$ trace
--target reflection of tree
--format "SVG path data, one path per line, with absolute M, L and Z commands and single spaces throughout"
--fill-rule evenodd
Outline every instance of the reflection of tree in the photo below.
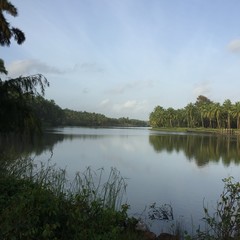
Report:
M 92 139 L 98 139 L 104 137 L 108 137 L 103 135 L 93 135 L 67 134 L 51 132 L 47 132 L 42 135 L 38 135 L 34 137 L 25 137 L 21 135 L 12 134 L 4 135 L 0 135 L 0 159 L 8 159 L 10 158 L 15 159 L 19 157 L 24 157 L 28 156 L 32 154 L 37 155 L 41 155 L 43 152 L 50 151 L 52 152 L 56 144 L 65 140 L 83 139 L 83 140 L 91 138 Z
M 99 139 L 104 137 L 108 137 L 107 136 L 101 135 L 97 135 L 81 134 L 64 134 L 64 140 L 71 140 L 71 141 L 75 139 L 80 139 L 84 140 L 91 139 Z
M 240 137 L 222 136 L 210 136 L 204 135 L 199 136 L 193 135 L 177 135 L 167 134 L 165 135 L 149 135 L 149 141 L 152 146 L 156 152 L 160 152 L 165 151 L 169 152 L 178 151 L 176 152 L 183 151 L 189 161 L 194 160 L 198 166 L 203 166 L 211 162 L 218 162 L 222 159 L 223 163 L 227 166 L 231 163 L 240 164 Z
M 11 155 L 14 159 L 15 158 L 26 156 L 33 154 L 39 155 L 43 153 L 45 151 L 52 151 L 54 146 L 57 142 L 59 142 L 63 141 L 64 137 L 63 135 L 49 134 L 44 134 L 41 136 L 37 135 L 39 136 L 32 137 L 30 138 L 14 134 L 12 135 L 8 135 L 0 136 L 0 157 L 3 158 L 9 158 Z
M 54 146 L 60 142 L 67 140 L 82 139 L 82 140 L 89 139 L 98 139 L 104 137 L 108 137 L 103 135 L 88 135 L 70 134 L 66 134 L 58 132 L 46 132 L 42 135 L 38 135 L 33 137 L 25 137 L 22 135 L 11 134 L 3 135 L 0 134 L 0 175 L 7 169 L 11 171 L 10 169 L 14 169 L 20 172 L 23 167 L 27 167 L 27 165 L 32 163 L 32 156 L 39 156 L 45 152 L 49 152 L 54 153 Z

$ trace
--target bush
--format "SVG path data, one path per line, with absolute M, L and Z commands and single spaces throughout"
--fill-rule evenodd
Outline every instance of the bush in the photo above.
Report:
M 17 166 L 8 167 L 9 171 L 5 171 L 0 174 L 0 239 L 8 240 L 9 239 L 37 239 L 41 240 L 50 239 L 74 239 L 89 240 L 119 239 L 141 239 L 134 229 L 137 220 L 128 217 L 127 212 L 129 206 L 126 204 L 121 204 L 122 195 L 126 186 L 124 180 L 116 169 L 112 169 L 107 182 L 102 185 L 101 181 L 102 169 L 98 181 L 94 181 L 95 172 L 88 168 L 85 172 L 77 174 L 75 181 L 71 184 L 67 181 L 64 170 L 57 170 L 52 166 L 47 166 L 41 165 L 40 169 L 34 170 L 34 165 L 31 159 L 26 159 L 24 165 L 22 159 Z
M 223 179 L 224 184 L 224 188 L 222 194 L 220 195 L 220 199 L 217 203 L 215 212 L 211 215 L 208 209 L 204 206 L 205 217 L 203 219 L 207 226 L 207 228 L 203 231 L 199 229 L 194 239 L 205 240 L 228 240 L 233 239 L 240 240 L 240 182 L 233 182 L 233 177 L 230 177 Z

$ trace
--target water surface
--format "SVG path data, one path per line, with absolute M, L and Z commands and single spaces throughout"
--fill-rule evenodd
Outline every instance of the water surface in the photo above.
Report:
M 52 160 L 59 168 L 66 168 L 70 179 L 73 179 L 77 171 L 84 171 L 89 165 L 95 170 L 102 168 L 109 172 L 112 166 L 117 168 L 128 183 L 126 198 L 127 202 L 131 205 L 130 214 L 139 214 L 143 211 L 145 207 L 155 202 L 159 205 L 169 203 L 172 205 L 175 219 L 184 219 L 185 226 L 190 232 L 192 228 L 191 220 L 197 227 L 203 215 L 203 201 L 208 204 L 209 208 L 213 207 L 221 192 L 223 187 L 222 179 L 229 176 L 234 176 L 236 180 L 240 181 L 240 141 L 237 137 L 223 136 L 202 135 L 178 133 L 166 133 L 154 131 L 147 128 L 109 128 L 103 129 L 71 127 L 64 128 L 55 128 L 50 130 L 45 134 L 43 139 L 33 146 L 29 147 L 29 151 L 35 152 L 38 156 L 35 158 L 39 161 L 46 161 L 53 152 Z M 154 223 L 151 229 L 157 233 L 161 231 L 163 225 Z

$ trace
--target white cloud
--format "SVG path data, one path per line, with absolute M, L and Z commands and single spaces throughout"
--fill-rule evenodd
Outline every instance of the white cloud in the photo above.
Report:
M 122 117 L 126 117 L 138 119 L 147 119 L 147 117 L 149 113 L 149 108 L 148 104 L 146 100 L 141 101 L 135 100 L 128 100 L 121 102 L 116 102 L 109 99 L 105 99 L 101 101 L 100 102 L 98 106 L 97 111 L 102 113 L 106 115 L 106 116 L 117 117 L 115 118 Z
M 45 63 L 38 60 L 30 59 L 26 60 L 21 60 L 15 61 L 8 65 L 7 68 L 8 72 L 10 77 L 17 77 L 21 75 L 37 74 L 40 73 L 44 74 L 48 73 L 57 74 L 61 74 L 64 72 L 54 67 L 49 65 Z
M 94 62 L 86 62 L 79 64 L 75 64 L 75 66 L 73 68 L 74 71 L 78 71 L 86 73 L 100 73 L 104 72 L 104 69 L 96 63 Z
M 137 103 L 137 101 L 135 100 L 131 100 L 126 102 L 121 106 L 124 108 L 132 108 L 136 107 Z
M 109 99 L 105 99 L 101 101 L 100 104 L 101 106 L 105 106 L 109 104 L 110 100 Z
M 114 94 L 122 94 L 130 90 L 135 89 L 139 90 L 153 87 L 153 81 L 149 80 L 144 81 L 140 80 L 132 82 L 129 83 L 126 83 L 122 85 L 120 85 L 107 91 L 107 93 Z
M 195 85 L 193 91 L 195 97 L 199 97 L 197 96 L 202 95 L 208 97 L 208 95 L 209 95 L 211 91 L 210 82 L 208 81 L 203 81 L 201 82 L 200 82 L 196 84 Z
M 142 110 L 146 109 L 146 102 L 145 100 L 143 101 L 129 100 L 122 103 L 119 103 L 114 105 L 113 108 L 114 111 L 120 113 L 133 113 L 140 112 Z
M 229 52 L 230 51 L 234 53 L 240 53 L 240 39 L 234 39 L 236 40 L 232 40 L 228 45 Z

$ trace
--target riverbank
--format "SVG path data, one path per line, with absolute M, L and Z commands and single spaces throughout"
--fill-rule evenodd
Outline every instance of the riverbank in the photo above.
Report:
M 176 240 L 184 239 L 189 240 L 216 239 L 220 240 L 229 239 L 237 240 L 240 236 L 239 221 L 240 223 L 239 215 L 240 182 L 234 182 L 232 177 L 224 179 L 225 187 L 216 208 L 216 213 L 210 216 L 208 209 L 204 207 L 205 215 L 205 223 L 210 225 L 208 231 L 197 231 L 195 236 L 190 236 L 177 226 L 174 230 L 174 235 L 167 233 L 161 233 L 158 237 L 153 233 L 149 231 L 147 226 L 143 223 L 143 228 L 140 226 L 142 230 L 136 228 L 138 225 L 138 219 L 128 216 L 127 212 L 130 206 L 121 201 L 123 192 L 125 193 L 126 184 L 124 180 L 116 169 L 112 169 L 107 182 L 101 183 L 101 179 L 102 171 L 100 171 L 99 180 L 95 182 L 96 173 L 89 168 L 84 172 L 77 174 L 75 180 L 69 184 L 67 179 L 65 170 L 56 170 L 54 166 L 44 165 L 37 169 L 31 158 L 26 158 L 18 159 L 13 161 L 5 158 L 1 158 L 0 185 L 0 239 L 38 239 L 46 240 L 54 239 L 63 240 L 67 239 L 98 240 L 165 240 L 169 239 Z M 153 206 L 153 217 L 161 217 L 161 209 Z M 219 219 L 214 218 L 217 212 Z
M 108 178 L 107 182 L 101 183 L 103 171 L 95 172 L 88 167 L 84 172 L 76 174 L 74 181 L 69 182 L 65 170 L 60 169 L 56 169 L 54 165 L 47 164 L 37 167 L 31 158 L 11 159 L 0 157 L 1 166 L 0 171 L 0 239 L 31 239 L 48 240 L 52 239 L 61 240 L 70 239 L 93 240 L 147 240 L 145 232 L 137 230 L 135 227 L 138 221 L 136 218 L 130 217 L 126 214 L 130 206 L 121 201 L 122 196 L 125 192 L 126 184 L 124 180 L 116 169 L 112 169 Z
M 174 132 L 179 133 L 177 132 L 186 133 L 192 133 L 207 134 L 224 135 L 240 135 L 240 130 L 236 129 L 224 129 L 204 128 L 151 128 L 150 130 L 158 131 L 163 132 Z

